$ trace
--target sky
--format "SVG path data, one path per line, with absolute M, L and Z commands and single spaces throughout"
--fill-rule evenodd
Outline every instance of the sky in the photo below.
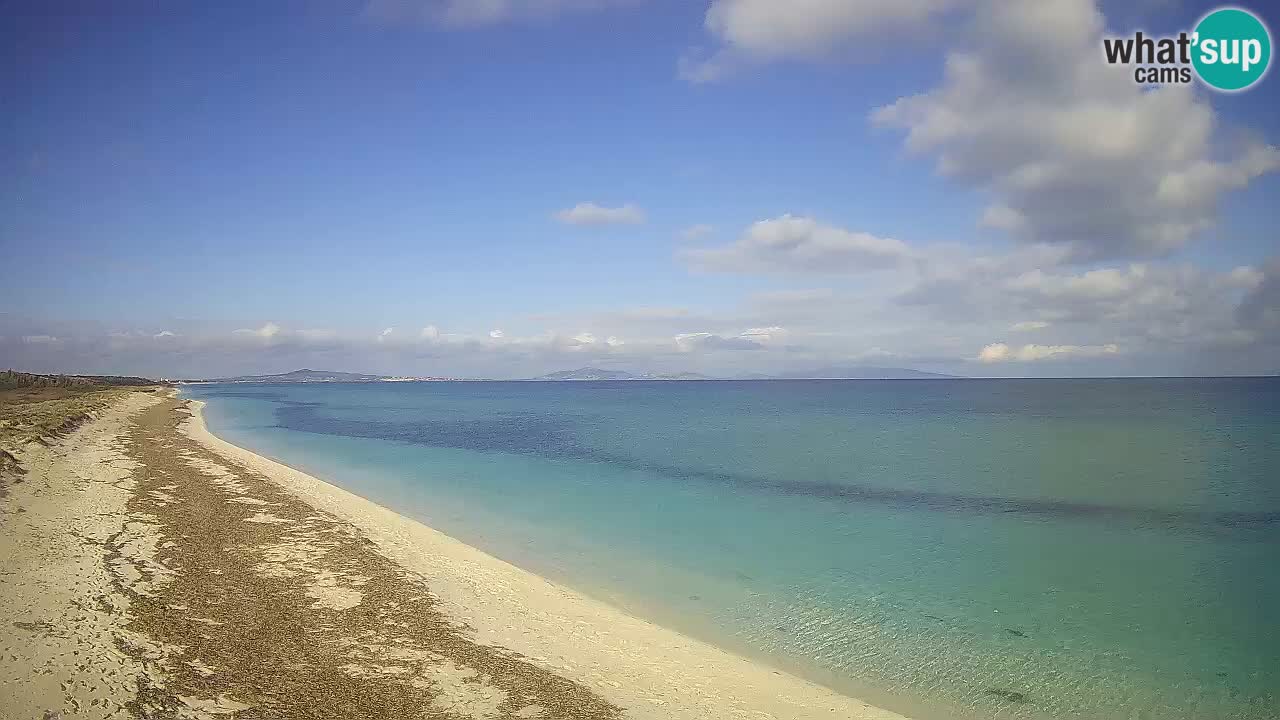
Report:
M 1225 95 L 1198 84 L 1148 87 L 1102 61 L 1102 36 L 1189 30 L 1215 3 L 969 0 L 316 0 L 272 3 L 4 3 L 0 198 L 0 368 L 198 378 L 310 368 L 386 374 L 516 378 L 583 366 L 727 376 L 855 365 L 911 368 L 970 376 L 1215 375 L 1280 373 L 1280 249 L 1276 229 L 1280 182 L 1280 81 L 1273 72 L 1248 91 Z M 1245 2 L 1267 21 L 1274 5 Z

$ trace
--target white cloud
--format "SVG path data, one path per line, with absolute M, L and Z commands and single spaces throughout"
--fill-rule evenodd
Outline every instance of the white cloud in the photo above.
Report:
M 1009 231 L 1023 241 L 1062 244 L 1078 261 L 1165 255 L 1213 224 L 1220 196 L 1280 167 L 1280 149 L 1247 139 L 1228 151 L 1215 139 L 1218 119 L 1209 102 L 1191 87 L 1171 85 L 1149 90 L 1133 82 L 1132 73 L 1103 63 L 1099 49 L 1105 20 L 1090 0 L 1044 0 L 1037 2 L 983 0 L 973 21 L 972 49 L 949 54 L 942 86 L 876 110 L 871 119 L 881 125 L 906 129 L 906 148 L 935 157 L 939 173 L 987 190 L 993 199 L 981 218 L 983 224 Z
M 1013 332 L 1028 332 L 1045 329 L 1049 327 L 1050 323 L 1043 321 L 1021 321 L 1013 324 L 1009 329 Z
M 707 11 L 704 24 L 719 46 L 707 57 L 685 56 L 680 63 L 680 76 L 693 83 L 714 81 L 732 70 L 736 65 L 747 62 L 785 58 L 822 56 L 849 45 L 883 38 L 886 34 L 898 33 L 919 27 L 943 11 L 956 4 L 956 0 L 775 0 L 714 0 Z
M 21 337 L 21 341 L 24 343 L 34 345 L 43 345 L 57 343 L 59 338 L 49 335 L 26 335 Z
M 1248 290 L 1255 288 L 1266 279 L 1267 274 L 1251 266 L 1241 266 L 1233 269 L 1228 276 L 1228 281 L 1231 285 Z
M 273 322 L 268 322 L 257 329 L 240 329 L 235 331 L 237 334 L 254 336 L 268 340 L 277 336 L 281 331 L 281 327 L 277 324 Z
M 723 334 L 708 332 L 698 332 L 680 333 L 674 336 L 673 340 L 678 351 L 683 353 L 725 351 L 761 350 L 772 345 L 785 345 L 789 337 L 789 333 L 784 327 L 773 326 L 765 327 L 751 328 L 737 334 Z
M 677 347 L 683 351 L 688 351 L 694 349 L 699 342 L 707 338 L 715 337 L 711 333 L 705 332 L 696 332 L 694 333 L 683 333 L 675 335 L 673 339 Z
M 428 325 L 421 330 L 419 335 L 421 339 L 431 342 L 439 341 L 442 337 L 439 328 L 434 325 Z
M 1258 278 L 1241 302 L 1236 311 L 1236 318 L 1242 328 L 1250 334 L 1250 339 L 1256 342 L 1280 344 L 1280 257 L 1276 257 L 1266 263 L 1263 271 L 1258 273 Z M 1280 348 L 1273 348 L 1274 352 L 1272 372 L 1280 365 Z
M 573 207 L 557 212 L 554 217 L 560 222 L 565 224 L 585 226 L 593 225 L 640 224 L 645 221 L 645 213 L 638 207 L 631 204 L 626 204 L 619 207 L 604 207 L 591 202 L 582 202 Z
M 729 245 L 717 248 L 683 251 L 682 256 L 695 266 L 709 270 L 749 272 L 802 272 L 845 273 L 896 267 L 915 257 L 916 253 L 902 241 L 821 224 L 812 218 L 788 215 L 754 223 L 740 239 Z
M 1016 362 L 1031 362 L 1053 358 L 1080 357 L 1095 357 L 1118 354 L 1120 348 L 1114 343 L 1094 346 L 1025 344 L 1020 347 L 1012 347 L 1004 343 L 993 343 L 983 347 L 977 358 L 980 362 L 987 363 Z
M 771 326 L 767 327 L 750 328 L 742 332 L 738 337 L 758 343 L 763 344 L 786 342 L 790 334 L 788 330 L 779 326 Z
M 176 337 L 176 333 L 168 330 L 163 330 L 153 335 L 154 338 L 159 339 L 161 338 Z
M 952 331 L 970 327 L 976 332 L 1008 331 L 1021 332 L 1038 331 L 1038 336 L 1063 344 L 1099 344 L 1119 339 L 1128 350 L 1161 348 L 1164 353 L 1186 353 L 1189 347 L 1216 343 L 1239 332 L 1234 310 L 1244 292 L 1257 285 L 1258 270 L 1244 266 L 1227 272 L 1214 272 L 1186 264 L 1142 263 L 1080 271 L 1037 259 L 1020 250 L 1005 256 L 979 257 L 950 262 L 935 257 L 919 264 L 920 275 L 911 288 L 895 297 L 895 304 L 920 310 L 928 320 L 945 322 Z
M 828 50 L 852 38 L 915 25 L 954 4 L 953 0 L 790 0 L 784 3 L 773 0 L 715 0 L 708 10 L 705 21 L 707 29 L 730 45 L 767 56 L 807 55 Z
M 492 339 L 499 340 L 505 338 L 505 334 L 503 330 L 499 329 L 494 329 L 489 331 L 488 336 Z
M 380 343 L 389 341 L 395 330 L 395 327 L 387 327 L 379 333 L 376 339 Z
M 544 337 L 541 341 L 553 347 L 562 346 L 572 351 L 580 351 L 593 350 L 606 351 L 620 347 L 626 343 L 616 336 L 611 335 L 603 339 L 591 332 L 581 332 L 567 338 L 561 338 L 553 334 L 548 337 Z
M 763 348 L 762 344 L 751 338 L 740 336 L 725 336 L 708 332 L 678 333 L 673 339 L 678 351 L 684 353 L 726 351 L 759 350 Z

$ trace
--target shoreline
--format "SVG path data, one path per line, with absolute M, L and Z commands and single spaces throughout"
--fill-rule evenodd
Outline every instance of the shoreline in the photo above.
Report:
M 448 618 L 465 624 L 476 642 L 512 650 L 548 670 L 587 686 L 634 717 L 665 718 L 850 718 L 858 720 L 907 720 L 902 716 L 635 616 L 511 564 L 337 486 L 219 438 L 207 428 L 200 410 L 204 402 L 187 400 L 191 415 L 179 430 L 205 448 L 262 475 L 303 502 L 353 525 L 384 557 L 425 580 Z

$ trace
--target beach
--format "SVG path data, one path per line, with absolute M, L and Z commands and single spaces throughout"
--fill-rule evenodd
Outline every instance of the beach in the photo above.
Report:
M 326 482 L 221 440 L 208 431 L 196 403 L 169 391 L 131 394 L 58 441 L 28 445 L 15 455 L 27 471 L 2 500 L 4 532 L 0 540 L 0 605 L 12 611 L 0 637 L 1 718 L 170 716 L 174 717 L 765 718 L 896 718 L 900 716 L 638 618 L 525 571 Z

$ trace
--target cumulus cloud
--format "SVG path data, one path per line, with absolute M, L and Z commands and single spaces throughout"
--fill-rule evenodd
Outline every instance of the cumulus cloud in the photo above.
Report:
M 1263 271 L 1258 273 L 1251 283 L 1251 288 L 1242 300 L 1236 311 L 1236 317 L 1242 328 L 1253 335 L 1257 341 L 1280 343 L 1280 257 L 1276 257 L 1266 263 Z
M 491 329 L 488 334 L 489 338 L 496 340 L 500 340 L 505 338 L 505 332 L 501 329 Z
M 729 333 L 693 332 L 676 334 L 673 338 L 676 348 L 683 353 L 715 351 L 760 350 L 772 347 L 784 347 L 790 342 L 791 332 L 782 326 L 769 326 L 767 327 L 752 327 L 735 334 Z
M 879 125 L 905 129 L 908 150 L 934 157 L 939 172 L 988 191 L 993 199 L 981 217 L 984 224 L 1010 232 L 1022 241 L 1063 245 L 1077 261 L 1167 255 L 1213 224 L 1220 196 L 1280 167 L 1280 148 L 1247 139 L 1227 150 L 1216 139 L 1218 119 L 1209 102 L 1192 87 L 1171 85 L 1150 89 L 1137 85 L 1128 71 L 1106 65 L 1099 54 L 1105 20 L 1091 0 L 984 0 L 979 5 L 969 49 L 949 54 L 942 86 L 876 110 L 871 117 Z
M 377 22 L 434 24 L 456 27 L 476 27 L 492 25 L 523 18 L 547 17 L 561 13 L 603 8 L 627 4 L 635 0 L 369 0 L 364 7 L 364 16 Z
M 1013 347 L 1004 343 L 993 343 L 983 347 L 977 358 L 980 362 L 987 363 L 1016 362 L 1031 362 L 1053 358 L 1080 357 L 1097 357 L 1119 353 L 1119 347 L 1113 343 L 1095 346 L 1026 344 L 1019 347 Z
M 562 223 L 572 225 L 589 226 L 625 224 L 642 224 L 645 220 L 645 214 L 638 206 L 627 204 L 617 207 L 604 207 L 591 202 L 584 202 L 555 213 L 555 219 Z
M 1230 323 L 1230 317 L 1225 311 L 1240 294 L 1240 272 L 1217 273 L 1186 265 L 1161 265 L 1133 264 L 1126 268 L 1106 268 L 1077 273 L 1031 271 L 1009 279 L 1001 289 L 1010 303 L 1060 323 L 1103 323 L 1151 338 L 1199 339 L 1216 326 L 1225 330 Z
M 923 269 L 910 288 L 894 297 L 893 303 L 917 310 L 930 320 L 946 322 L 952 332 L 968 327 L 989 333 L 994 327 L 1016 332 L 1037 332 L 1038 336 L 1067 344 L 1101 344 L 1121 338 L 1127 351 L 1139 347 L 1182 355 L 1191 347 L 1222 342 L 1239 335 L 1241 328 L 1235 309 L 1242 296 L 1259 282 L 1259 271 L 1244 267 L 1221 273 L 1186 264 L 1142 263 L 1080 271 L 1069 266 L 1030 262 L 1023 251 L 1003 256 L 977 257 L 948 264 L 935 257 L 919 266 Z
M 717 248 L 689 250 L 681 253 L 685 260 L 695 266 L 706 270 L 750 272 L 802 272 L 845 273 L 881 269 L 900 266 L 917 255 L 914 250 L 901 241 L 825 225 L 811 218 L 788 215 L 755 223 L 735 243 Z
M 717 80 L 741 63 L 784 58 L 821 56 L 846 45 L 918 27 L 957 3 L 953 0 L 788 0 L 713 0 L 706 14 L 704 23 L 708 33 L 716 39 L 718 47 L 707 56 L 688 55 L 680 60 L 680 74 L 684 79 L 696 83 Z

